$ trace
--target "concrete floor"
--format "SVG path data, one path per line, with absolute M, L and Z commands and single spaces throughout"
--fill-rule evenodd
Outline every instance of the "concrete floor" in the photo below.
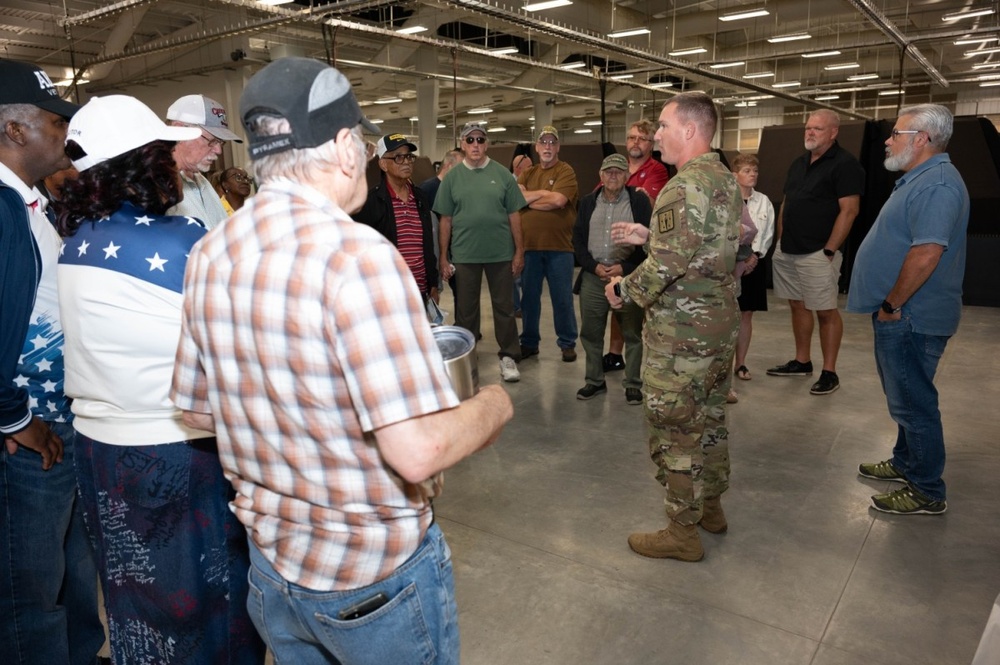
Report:
M 584 381 L 583 352 L 576 363 L 563 363 L 555 345 L 547 296 L 543 296 L 541 355 L 520 363 L 521 382 L 505 385 L 515 404 L 515 416 L 497 444 L 447 471 L 444 494 L 435 502 L 436 515 L 453 547 L 464 665 L 640 664 L 841 665 L 969 664 L 1000 587 L 1000 522 L 997 518 L 1000 455 L 993 432 L 1000 395 L 999 309 L 969 307 L 940 364 L 938 379 L 948 452 L 949 512 L 943 516 L 890 516 L 869 509 L 869 496 L 892 485 L 857 477 L 858 462 L 887 459 L 897 430 L 888 416 L 873 362 L 869 319 L 845 314 L 845 335 L 838 368 L 842 389 L 824 398 L 808 394 L 813 378 L 766 377 L 765 369 L 794 356 L 787 304 L 771 299 L 771 311 L 757 314 L 748 364 L 754 380 L 734 382 L 741 400 L 729 410 L 733 482 L 723 501 L 731 528 L 725 536 L 703 535 L 706 557 L 699 564 L 647 559 L 630 552 L 625 540 L 630 532 L 664 527 L 663 496 L 647 453 L 641 406 L 626 406 L 618 372 L 609 376 L 609 392 L 587 402 L 574 398 Z M 483 298 L 483 334 L 477 353 L 482 384 L 499 382 L 490 307 Z M 453 312 L 448 288 L 441 304 Z M 820 361 L 817 338 L 812 359 Z

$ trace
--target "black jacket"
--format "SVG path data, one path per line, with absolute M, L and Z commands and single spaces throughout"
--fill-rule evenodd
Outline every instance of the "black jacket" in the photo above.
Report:
M 398 248 L 397 228 L 392 201 L 387 186 L 384 175 L 379 184 L 370 189 L 365 203 L 361 210 L 353 215 L 355 221 L 370 226 L 379 232 Z M 416 205 L 423 233 L 423 253 L 426 275 L 426 284 L 418 285 L 422 295 L 428 295 L 431 289 L 438 286 L 438 269 L 433 236 L 430 207 L 421 189 L 412 185 L 412 192 Z
M 598 263 L 590 253 L 588 246 L 591 217 L 596 207 L 597 198 L 603 190 L 603 186 L 581 199 L 578 205 L 578 214 L 573 230 L 573 243 L 576 260 L 583 270 L 595 274 Z M 625 187 L 629 198 L 634 221 L 648 227 L 652 213 L 652 205 L 647 195 L 631 187 Z M 646 255 L 641 246 L 636 246 L 631 253 L 622 263 L 623 274 L 627 275 L 634 271 L 645 259 Z

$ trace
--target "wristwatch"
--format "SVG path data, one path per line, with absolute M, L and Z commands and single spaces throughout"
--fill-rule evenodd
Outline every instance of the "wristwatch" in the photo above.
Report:
M 834 257 L 836 252 L 827 248 L 823 248 L 823 254 L 827 257 Z
M 883 300 L 880 307 L 883 312 L 890 315 L 895 314 L 901 311 L 901 307 L 894 307 L 888 300 Z

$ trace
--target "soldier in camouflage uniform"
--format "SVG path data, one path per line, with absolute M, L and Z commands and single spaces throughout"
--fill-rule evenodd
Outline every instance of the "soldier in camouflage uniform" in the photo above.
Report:
M 668 528 L 654 533 L 630 534 L 629 547 L 644 556 L 699 561 L 704 553 L 696 525 L 716 534 L 728 529 L 719 496 L 728 488 L 729 462 L 724 407 L 731 380 L 730 367 L 739 324 L 734 275 L 743 201 L 735 178 L 709 147 L 718 121 L 713 101 L 704 93 L 683 93 L 671 99 L 663 108 L 656 137 L 664 160 L 679 169 L 658 196 L 649 230 L 637 224 L 615 223 L 611 234 L 616 243 L 647 244 L 647 259 L 629 276 L 612 280 L 606 291 L 613 308 L 629 300 L 645 308 L 643 393 L 651 456 L 659 468 L 657 478 L 665 487 Z

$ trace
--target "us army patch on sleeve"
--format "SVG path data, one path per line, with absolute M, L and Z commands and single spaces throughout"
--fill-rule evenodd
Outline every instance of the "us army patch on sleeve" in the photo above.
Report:
M 658 229 L 660 234 L 666 233 L 672 231 L 675 226 L 674 211 L 672 208 L 657 213 Z

